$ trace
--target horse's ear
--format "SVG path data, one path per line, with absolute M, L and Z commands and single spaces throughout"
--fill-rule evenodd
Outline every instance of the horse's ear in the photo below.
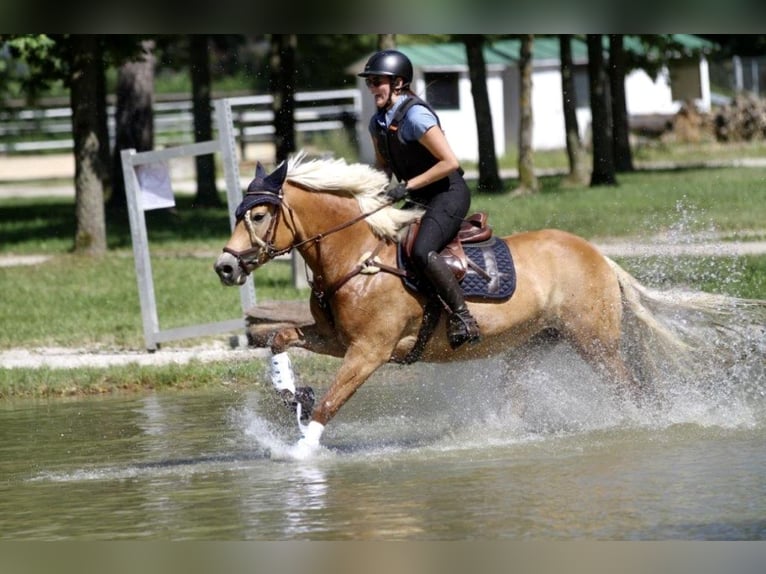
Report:
M 283 161 L 264 181 L 267 185 L 268 188 L 272 189 L 277 190 L 281 188 L 286 178 L 288 163 L 287 165 L 287 161 Z
M 264 168 L 262 164 L 258 161 L 256 165 L 256 167 L 254 179 L 261 180 L 265 179 L 267 176 L 266 170 Z

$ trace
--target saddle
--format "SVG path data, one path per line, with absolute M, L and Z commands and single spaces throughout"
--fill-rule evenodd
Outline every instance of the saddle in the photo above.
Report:
M 512 296 L 516 288 L 515 270 L 509 248 L 503 240 L 495 236 L 487 221 L 488 217 L 485 212 L 478 212 L 471 215 L 463 221 L 457 235 L 440 253 L 460 284 L 465 296 L 477 301 L 506 300 Z M 428 297 L 424 309 L 423 321 L 414 346 L 400 362 L 408 364 L 418 361 L 438 321 L 443 309 L 442 305 L 437 298 Z M 398 246 L 398 268 L 395 272 L 402 276 L 405 286 L 416 291 L 421 291 L 417 276 L 407 271 L 415 239 L 420 226 L 420 221 L 416 221 L 409 226 Z
M 477 212 L 464 219 L 456 236 L 439 254 L 452 270 L 459 282 L 463 280 L 472 262 L 467 256 L 463 245 L 484 242 L 490 239 L 493 233 L 492 228 L 487 224 L 488 216 L 485 212 Z M 401 243 L 404 255 L 407 260 L 411 259 L 412 250 L 420 225 L 420 219 L 409 226 Z

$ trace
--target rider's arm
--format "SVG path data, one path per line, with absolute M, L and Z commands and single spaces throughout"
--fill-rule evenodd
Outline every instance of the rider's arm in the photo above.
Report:
M 419 143 L 426 147 L 431 154 L 439 161 L 426 171 L 407 181 L 407 188 L 415 191 L 447 176 L 452 172 L 459 168 L 459 162 L 447 140 L 442 130 L 438 125 L 434 125 L 427 130 L 419 139 Z

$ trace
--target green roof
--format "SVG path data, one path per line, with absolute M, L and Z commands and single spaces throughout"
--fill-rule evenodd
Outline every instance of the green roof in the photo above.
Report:
M 396 48 L 408 56 L 415 67 L 426 68 L 468 66 L 464 44 L 459 42 L 449 42 L 434 44 L 402 44 Z M 517 38 L 513 38 L 484 43 L 484 57 L 487 65 L 514 65 L 520 58 L 521 41 Z M 559 38 L 552 36 L 535 36 L 532 55 L 534 62 L 559 61 Z M 674 34 L 670 37 L 686 52 L 700 51 L 707 52 L 713 48 L 714 44 L 698 36 L 686 34 Z M 625 35 L 624 40 L 625 49 L 638 54 L 652 56 L 652 52 L 657 52 L 654 48 L 647 50 L 638 37 Z M 575 62 L 587 62 L 587 47 L 584 40 L 574 37 L 572 43 L 572 57 Z M 608 35 L 603 35 L 605 49 L 608 49 Z
M 396 48 L 404 53 L 416 67 L 436 67 L 459 66 L 467 66 L 467 61 L 465 45 L 458 42 L 453 43 L 429 44 L 416 44 L 400 45 Z M 498 64 L 507 65 L 510 61 L 507 56 L 495 52 L 485 44 L 484 53 L 486 65 Z

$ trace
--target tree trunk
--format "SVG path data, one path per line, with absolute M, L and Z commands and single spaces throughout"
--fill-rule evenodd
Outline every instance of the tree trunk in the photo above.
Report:
M 579 127 L 576 113 L 577 103 L 573 74 L 573 68 L 571 44 L 571 35 L 559 35 L 562 87 L 563 109 L 565 124 L 566 145 L 569 167 L 568 180 L 572 183 L 577 184 L 586 182 L 583 147 L 579 134 Z
M 100 175 L 105 196 L 111 188 L 112 175 L 110 168 L 111 164 L 110 135 L 109 137 L 107 102 L 106 69 L 103 61 L 98 71 L 97 108 L 99 130 L 100 154 L 100 164 L 101 168 Z M 103 39 L 100 38 L 102 49 L 103 51 Z
M 207 35 L 192 35 L 190 39 L 190 62 L 192 86 L 194 129 L 195 142 L 203 142 L 212 140 L 211 95 L 211 82 Z M 215 162 L 212 154 L 195 156 L 197 190 L 195 198 L 195 206 L 220 206 L 222 202 L 217 191 L 215 177 Z
M 519 186 L 513 193 L 517 195 L 536 193 L 539 189 L 539 183 L 534 170 L 532 137 L 533 139 L 532 76 L 533 71 L 532 58 L 534 35 L 522 35 L 521 40 L 521 45 L 519 65 L 520 75 L 520 103 L 519 154 L 518 158 Z
M 106 232 L 103 187 L 101 177 L 100 149 L 98 111 L 98 77 L 102 63 L 100 44 L 97 35 L 71 35 L 72 49 L 70 63 L 70 98 L 72 113 L 72 130 L 74 142 L 75 168 L 75 202 L 76 232 L 74 240 L 74 252 L 92 255 L 100 255 L 106 253 Z
M 293 34 L 273 34 L 271 42 L 270 75 L 271 91 L 273 98 L 274 128 L 275 132 L 274 139 L 277 163 L 283 162 L 296 149 L 295 136 L 295 57 L 297 42 L 297 37 Z
M 616 185 L 615 167 L 613 155 L 611 123 L 603 62 L 602 34 L 587 34 L 589 84 L 590 88 L 590 101 L 592 120 L 593 163 L 590 186 Z
M 152 150 L 154 146 L 154 118 L 153 111 L 155 58 L 153 52 L 155 42 L 148 40 L 142 42 L 142 59 L 125 63 L 119 68 L 116 91 L 115 132 L 115 148 L 112 160 L 112 193 L 107 206 L 112 210 L 126 213 L 127 205 L 120 150 L 132 148 L 139 152 Z
M 475 114 L 478 139 L 479 177 L 477 185 L 477 189 L 481 191 L 500 192 L 504 189 L 499 174 L 496 155 L 491 111 L 487 87 L 486 65 L 483 52 L 484 40 L 483 35 L 464 35 L 463 40 L 466 50 Z
M 385 50 L 396 49 L 396 34 L 378 34 L 378 50 Z
M 609 68 L 609 76 L 613 124 L 613 141 L 616 172 L 629 172 L 634 170 L 629 139 L 629 122 L 627 108 L 625 87 L 626 61 L 623 43 L 623 35 L 613 34 L 609 36 L 610 53 Z

